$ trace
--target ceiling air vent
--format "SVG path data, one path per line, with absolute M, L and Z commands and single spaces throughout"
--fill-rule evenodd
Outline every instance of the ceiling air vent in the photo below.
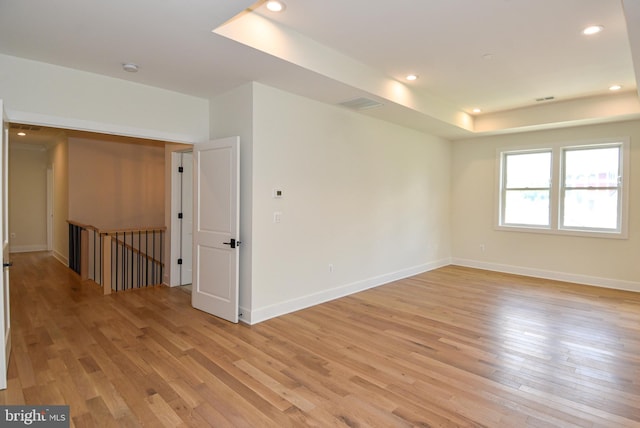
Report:
M 355 110 L 364 110 L 379 107 L 383 105 L 383 104 L 374 100 L 362 97 L 361 97 L 339 103 L 341 105 L 348 108 Z
M 33 131 L 31 132 L 40 131 L 42 127 L 29 125 L 18 124 L 11 123 L 10 126 L 11 129 L 15 129 L 25 131 Z

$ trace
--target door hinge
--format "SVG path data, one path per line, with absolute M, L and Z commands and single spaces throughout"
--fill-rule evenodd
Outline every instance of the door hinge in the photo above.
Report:
M 185 172 L 184 171 L 184 168 L 181 166 L 178 167 L 178 172 L 181 173 Z
M 181 259 L 180 257 L 177 261 L 177 262 L 178 265 L 182 265 L 183 261 L 182 257 Z
M 182 219 L 183 217 L 183 213 L 181 212 L 179 213 L 178 214 L 178 219 Z

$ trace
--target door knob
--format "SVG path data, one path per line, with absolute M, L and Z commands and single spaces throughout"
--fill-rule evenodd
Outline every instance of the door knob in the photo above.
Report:
M 231 248 L 235 248 L 241 244 L 241 241 L 236 241 L 233 237 L 232 239 L 231 237 L 230 242 L 223 242 L 224 245 L 230 245 Z

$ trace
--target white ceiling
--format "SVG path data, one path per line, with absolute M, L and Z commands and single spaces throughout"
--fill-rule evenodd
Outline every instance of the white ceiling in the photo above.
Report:
M 220 94 L 248 81 L 258 81 L 333 104 L 361 96 L 384 103 L 383 107 L 362 112 L 450 138 L 474 135 L 474 121 L 486 123 L 513 113 L 531 116 L 532 108 L 541 109 L 537 98 L 553 96 L 555 100 L 546 102 L 546 107 L 560 109 L 565 101 L 595 103 L 621 96 L 607 90 L 613 84 L 622 84 L 627 106 L 607 116 L 607 120 L 640 116 L 637 102 L 629 103 L 628 97 L 639 98 L 636 82 L 640 63 L 640 1 L 630 0 L 396 0 L 387 3 L 368 0 L 286 0 L 286 12 L 277 15 L 267 12 L 263 4 L 248 0 L 112 0 L 107 2 L 80 0 L 0 0 L 0 53 L 32 59 L 142 83 L 205 98 Z M 584 26 L 602 24 L 605 31 L 587 38 L 580 33 Z M 134 62 L 141 68 L 137 74 L 121 71 L 121 63 Z M 548 120 L 521 122 L 528 126 L 553 126 Z M 412 84 L 403 80 L 407 73 L 416 73 L 421 77 Z M 498 132 L 512 125 L 486 125 L 486 130 Z M 575 117 L 582 123 L 603 117 Z M 476 106 L 484 111 L 476 117 L 469 115 Z M 261 26 L 266 29 L 264 33 L 249 35 Z

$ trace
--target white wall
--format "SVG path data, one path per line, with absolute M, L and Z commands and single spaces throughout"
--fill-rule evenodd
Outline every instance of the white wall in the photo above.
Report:
M 9 158 L 9 216 L 10 252 L 38 251 L 47 250 L 47 187 L 47 175 L 48 155 L 46 149 L 42 146 L 14 143 L 10 143 Z
M 68 144 L 66 136 L 60 135 L 57 139 L 53 148 L 49 150 L 49 165 L 53 171 L 54 190 L 53 213 L 54 220 L 53 229 L 53 255 L 64 264 L 68 264 L 69 241 L 68 226 L 67 220 L 69 219 L 68 212 L 69 191 L 68 168 Z
M 148 144 L 93 140 L 76 138 L 69 138 L 68 147 L 69 210 L 68 214 L 70 220 L 103 228 L 122 228 L 163 226 L 165 221 L 164 212 L 165 184 L 164 180 L 165 168 L 165 152 L 163 144 Z
M 45 125 L 68 129 L 83 130 L 185 143 L 207 140 L 209 131 L 208 100 L 114 78 L 15 57 L 0 54 L 0 99 L 4 100 L 9 120 L 14 122 Z
M 211 117 L 210 121 L 211 127 L 210 135 L 212 139 L 234 136 L 240 136 L 240 235 L 239 239 L 242 243 L 239 249 L 240 253 L 239 284 L 239 303 L 242 319 L 246 320 L 250 315 L 252 304 L 252 254 L 253 248 L 252 243 L 253 171 L 253 102 L 254 82 L 235 89 L 212 100 L 210 105 Z
M 453 142 L 452 183 L 452 251 L 454 263 L 496 270 L 618 288 L 640 291 L 640 215 L 640 192 L 640 134 L 640 121 L 632 121 L 609 124 L 575 127 L 556 130 L 477 138 Z M 616 137 L 631 136 L 629 239 L 624 240 L 512 232 L 495 230 L 494 208 L 497 189 L 495 184 L 496 162 L 496 150 L 505 147 L 550 142 L 582 141 L 602 137 Z M 485 251 L 481 251 L 480 245 L 484 245 Z
M 0 54 L 0 94 L 10 121 L 21 123 L 51 126 L 65 129 L 80 130 L 182 143 L 199 142 L 209 138 L 209 100 L 118 79 L 26 59 Z M 67 208 L 68 204 L 67 149 L 66 141 L 61 141 L 50 153 L 50 162 L 54 169 L 55 190 L 54 211 L 54 255 L 63 262 L 67 263 L 68 245 Z
M 355 113 L 340 107 L 327 105 L 257 84 L 254 86 L 253 157 L 252 282 L 251 323 L 450 263 L 450 143 L 445 140 Z M 276 186 L 284 191 L 283 199 L 272 199 L 272 191 Z M 282 223 L 275 224 L 272 219 L 275 211 L 282 213 Z

